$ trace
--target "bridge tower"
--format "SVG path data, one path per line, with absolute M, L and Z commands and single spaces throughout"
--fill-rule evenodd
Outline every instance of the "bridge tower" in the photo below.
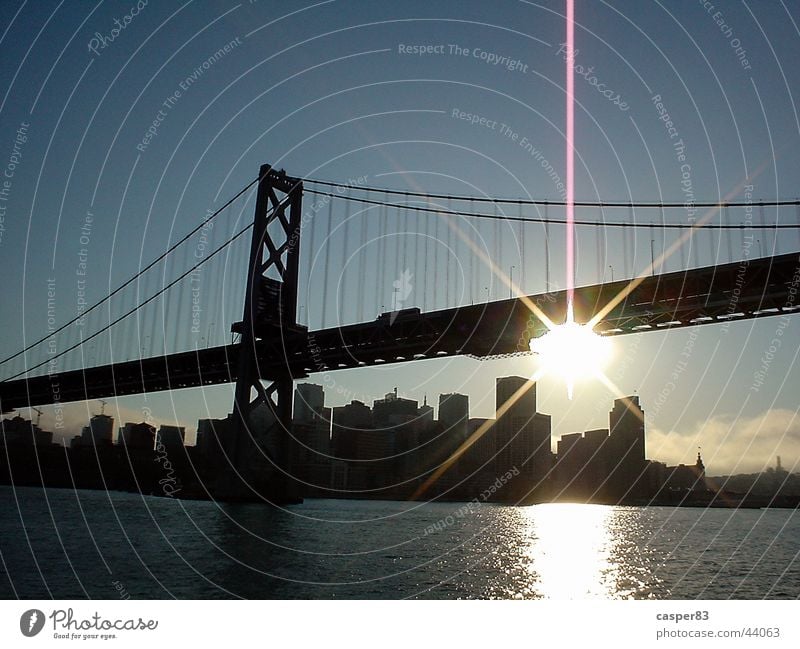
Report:
M 303 183 L 265 164 L 260 168 L 242 321 L 233 324 L 232 331 L 240 335 L 238 369 L 234 396 L 232 437 L 229 456 L 234 467 L 219 480 L 215 495 L 228 500 L 251 500 L 263 498 L 275 502 L 289 502 L 300 498 L 299 488 L 289 474 L 289 445 L 294 377 L 288 363 L 293 353 L 307 345 L 307 328 L 297 323 L 297 301 Z

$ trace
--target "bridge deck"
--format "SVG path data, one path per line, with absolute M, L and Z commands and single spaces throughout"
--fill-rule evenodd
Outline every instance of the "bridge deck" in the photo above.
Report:
M 484 357 L 527 352 L 529 339 L 544 333 L 545 328 L 519 298 L 424 313 L 418 317 L 404 316 L 391 323 L 383 319 L 304 333 L 293 332 L 256 343 L 261 376 L 268 380 L 289 374 L 297 379 L 314 372 L 463 354 Z M 785 255 L 647 277 L 601 320 L 595 330 L 608 336 L 769 316 L 797 310 L 796 292 L 800 278 L 800 258 L 794 253 Z M 0 383 L 0 406 L 3 412 L 28 406 L 143 393 L 235 382 L 240 345 L 223 346 Z M 630 283 L 626 280 L 575 289 L 575 320 L 584 323 Z M 564 322 L 566 312 L 566 291 L 528 296 L 554 323 Z

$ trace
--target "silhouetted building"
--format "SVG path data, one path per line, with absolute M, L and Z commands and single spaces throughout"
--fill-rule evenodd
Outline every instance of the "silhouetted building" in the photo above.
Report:
M 522 431 L 536 412 L 536 386 L 523 377 L 503 377 L 496 379 L 496 422 L 494 428 L 496 455 L 496 471 L 500 474 L 516 466 L 517 470 L 527 457 L 524 453 L 527 447 Z
M 427 404 L 427 396 L 425 396 L 423 405 L 418 408 L 417 414 L 420 421 L 423 426 L 426 424 L 432 423 L 434 419 L 434 409 Z
M 545 486 L 545 481 L 552 466 L 551 433 L 551 416 L 536 412 L 536 385 L 523 377 L 503 377 L 496 380 L 497 419 L 494 428 L 494 438 L 496 453 L 495 471 L 498 475 L 515 469 L 520 472 L 511 489 L 506 489 L 506 495 L 500 494 L 501 498 L 505 497 L 512 500 L 537 496 Z
M 118 441 L 119 445 L 124 446 L 129 449 L 144 450 L 153 450 L 155 441 L 155 427 L 145 422 L 137 423 L 126 422 L 124 426 L 120 429 L 120 435 Z
M 89 426 L 83 427 L 79 446 L 84 447 L 93 447 L 91 446 L 104 447 L 113 445 L 113 430 L 114 419 L 110 416 L 103 414 L 92 416 Z
M 438 419 L 442 424 L 448 436 L 462 442 L 467 439 L 468 433 L 469 409 L 469 398 L 465 395 L 454 393 L 440 395 L 439 400 L 439 406 Z
M 562 435 L 556 445 L 556 473 L 558 490 L 556 495 L 560 498 L 575 496 L 578 489 L 577 478 L 583 466 L 584 456 L 582 445 L 583 437 L 581 433 L 572 433 Z
M 211 461 L 220 465 L 224 462 L 226 455 L 230 460 L 233 449 L 233 426 L 231 415 L 224 419 L 198 419 L 196 441 L 196 448 L 202 456 Z
M 23 418 L 19 416 L 0 421 L 0 444 L 7 446 L 48 446 L 52 444 L 53 433 L 42 429 L 31 421 Z
M 371 409 L 361 401 L 353 400 L 350 404 L 332 408 L 331 446 L 334 457 L 342 459 L 355 459 L 357 455 L 358 432 L 373 429 L 373 414 Z
M 494 435 L 495 420 L 486 418 L 471 418 L 468 422 L 468 438 L 472 438 L 480 429 L 482 432 L 472 443 L 468 450 L 470 457 L 480 466 L 486 467 L 486 469 L 491 470 L 494 457 L 496 451 Z
M 373 418 L 375 427 L 391 428 L 415 420 L 418 414 L 418 401 L 407 399 L 398 396 L 396 387 L 393 392 L 386 394 L 384 399 L 378 399 L 373 402 Z
M 292 424 L 292 437 L 290 449 L 290 472 L 302 485 L 302 490 L 305 495 L 329 495 L 323 489 L 331 486 L 331 408 L 324 408 L 324 392 L 322 386 L 311 384 L 299 384 L 296 390 L 294 400 L 294 416 Z
M 525 378 L 513 376 L 511 377 L 501 377 L 496 379 L 496 410 L 498 414 L 505 405 L 509 404 L 508 414 L 512 417 L 523 417 L 536 412 L 536 384 Z
M 414 451 L 419 445 L 421 432 L 430 426 L 419 417 L 418 401 L 399 397 L 395 388 L 393 392 L 386 394 L 384 399 L 374 400 L 373 407 L 374 427 L 376 432 L 383 433 L 387 437 L 377 436 L 373 443 L 382 448 L 384 444 L 389 443 L 390 452 L 382 457 L 392 456 L 392 460 L 373 466 L 374 470 L 385 472 L 384 484 L 391 484 L 397 479 L 403 480 L 416 472 L 416 462 Z
M 582 482 L 591 492 L 592 498 L 604 500 L 608 497 L 608 483 L 610 471 L 608 455 L 610 451 L 609 440 L 609 429 L 596 429 L 584 432 L 583 442 L 585 446 L 586 462 L 582 472 Z
M 295 459 L 304 462 L 315 461 L 314 456 L 329 456 L 331 451 L 331 409 L 323 407 L 319 414 L 315 414 L 312 420 L 293 420 L 293 430 L 296 444 L 299 448 L 293 455 Z
M 294 397 L 294 403 L 293 420 L 299 422 L 309 422 L 322 416 L 324 407 L 324 391 L 321 385 L 309 383 L 303 383 L 296 386 Z
M 645 433 L 644 412 L 639 405 L 639 396 L 628 396 L 614 401 L 614 406 L 609 415 L 610 436 L 608 441 L 610 470 L 609 487 L 611 495 L 617 499 L 628 500 L 640 499 L 648 496 L 646 486 L 643 481 L 646 466 L 645 451 Z
M 185 427 L 168 425 L 162 424 L 158 430 L 157 439 L 157 444 L 162 446 L 168 451 L 172 449 L 182 450 L 185 443 Z
M 334 487 L 352 490 L 374 489 L 393 483 L 393 438 L 391 429 L 375 426 L 372 409 L 359 401 L 352 401 L 349 405 L 333 408 L 331 442 L 334 456 L 339 459 L 333 462 Z
M 463 497 L 467 499 L 473 498 L 482 492 L 488 485 L 492 484 L 496 477 L 494 457 L 495 453 L 494 436 L 494 419 L 473 418 L 468 421 L 467 428 L 467 438 L 471 443 L 462 454 L 457 463 L 456 472 L 462 484 Z
M 583 435 L 576 433 L 563 435 L 557 445 L 557 459 L 555 475 L 557 483 L 556 495 L 559 499 L 576 500 L 581 502 L 606 500 L 608 487 L 608 447 L 609 433 L 607 429 L 586 431 Z
M 645 449 L 645 434 L 644 411 L 640 408 L 639 397 L 635 395 L 615 400 L 613 408 L 609 415 L 609 428 L 611 437 L 618 439 L 622 442 L 626 450 L 626 457 L 639 463 L 644 462 L 646 456 Z
M 331 453 L 329 420 L 320 417 L 312 421 L 294 421 L 292 425 L 292 442 L 290 454 L 290 471 L 293 476 L 304 484 L 303 492 L 306 496 L 317 495 L 329 495 L 319 490 L 329 487 L 331 483 Z
M 699 451 L 694 465 L 688 465 L 680 464 L 676 466 L 666 467 L 664 486 L 671 491 L 695 491 L 699 490 L 703 491 L 706 489 L 705 478 L 705 467 Z

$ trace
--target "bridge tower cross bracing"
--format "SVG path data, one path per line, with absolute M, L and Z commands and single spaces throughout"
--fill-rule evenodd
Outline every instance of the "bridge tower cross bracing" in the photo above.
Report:
M 223 487 L 224 492 L 233 487 L 233 492 L 220 495 L 234 498 L 244 490 L 240 497 L 250 499 L 256 493 L 283 501 L 296 498 L 288 464 L 293 384 L 294 376 L 288 367 L 276 368 L 276 364 L 259 364 L 259 358 L 281 356 L 281 350 L 307 337 L 307 329 L 297 323 L 297 302 L 303 184 L 266 164 L 260 168 L 242 321 L 233 325 L 232 330 L 240 335 L 238 369 L 234 395 L 232 457 L 237 479 Z M 274 420 L 270 451 L 264 438 L 265 431 L 254 429 L 251 416 L 255 409 L 264 405 Z

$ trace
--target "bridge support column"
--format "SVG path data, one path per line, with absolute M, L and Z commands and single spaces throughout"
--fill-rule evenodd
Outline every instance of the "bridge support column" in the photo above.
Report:
M 291 368 L 278 360 L 287 358 L 287 351 L 306 339 L 306 329 L 296 323 L 297 304 L 302 185 L 300 181 L 263 164 L 260 171 L 242 322 L 234 324 L 233 331 L 241 335 L 233 413 L 233 429 L 229 456 L 233 465 L 220 479 L 214 496 L 229 500 L 267 500 L 271 502 L 292 502 L 302 499 L 299 486 L 292 477 L 289 456 L 294 375 Z

